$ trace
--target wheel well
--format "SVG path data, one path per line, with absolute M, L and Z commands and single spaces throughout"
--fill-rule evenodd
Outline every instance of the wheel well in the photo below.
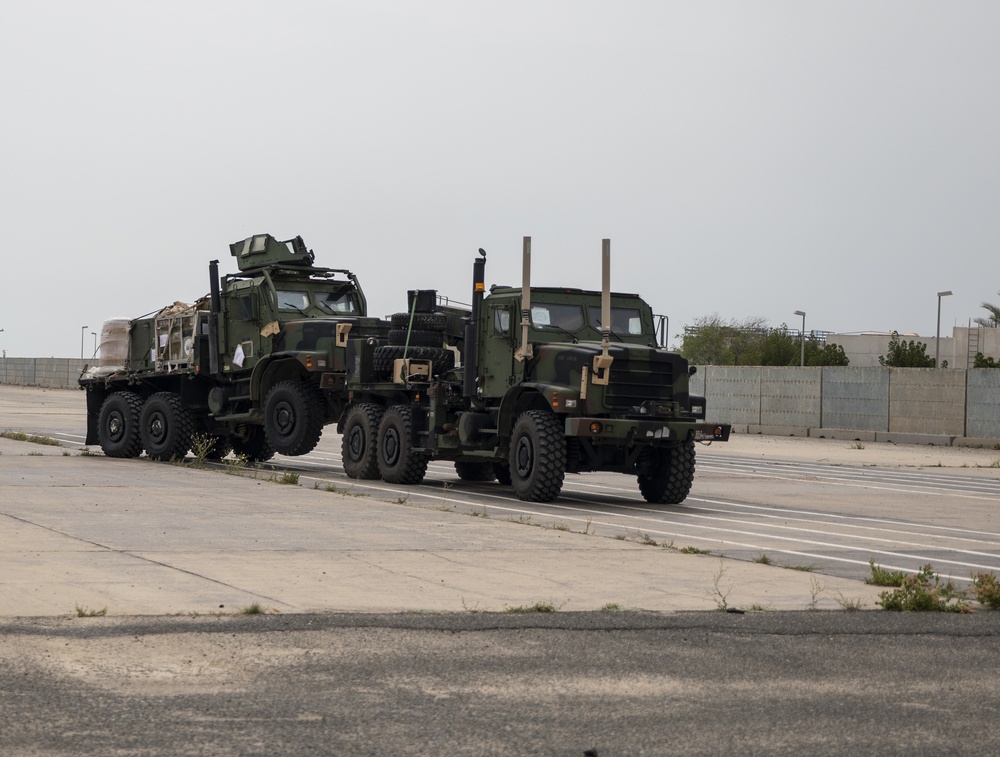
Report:
M 498 421 L 498 436 L 502 439 L 508 439 L 515 421 L 521 414 L 530 410 L 537 410 L 552 412 L 543 394 L 535 389 L 524 389 L 509 394 L 502 400 Z
M 271 361 L 261 367 L 260 363 L 251 380 L 251 397 L 260 400 L 267 396 L 268 391 L 277 383 L 288 380 L 303 380 L 309 378 L 309 374 L 300 363 L 292 358 L 284 358 Z

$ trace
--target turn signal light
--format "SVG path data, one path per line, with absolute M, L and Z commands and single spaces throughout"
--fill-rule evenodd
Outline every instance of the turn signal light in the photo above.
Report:
M 597 421 L 593 421 L 590 425 L 590 429 L 591 433 L 596 434 L 600 433 L 603 429 L 603 424 Z

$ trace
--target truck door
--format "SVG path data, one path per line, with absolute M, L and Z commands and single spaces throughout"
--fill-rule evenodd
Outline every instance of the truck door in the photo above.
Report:
M 488 307 L 483 331 L 479 358 L 480 366 L 479 375 L 483 377 L 483 395 L 487 397 L 502 397 L 515 380 L 516 367 L 514 359 L 515 343 L 517 329 L 514 306 L 510 303 L 491 303 Z

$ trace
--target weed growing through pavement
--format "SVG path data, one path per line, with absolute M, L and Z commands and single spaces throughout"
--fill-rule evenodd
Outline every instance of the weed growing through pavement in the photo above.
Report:
M 712 552 L 710 550 L 698 548 L 691 545 L 680 548 L 679 552 L 686 554 L 709 554 Z
M 906 576 L 904 572 L 885 569 L 880 566 L 875 564 L 874 558 L 870 558 L 869 562 L 871 575 L 865 579 L 865 583 L 871 585 L 887 587 L 900 587 Z
M 808 610 L 816 610 L 817 608 L 819 596 L 825 591 L 825 585 L 821 583 L 814 576 L 809 579 L 811 584 L 810 589 L 811 599 L 807 607 Z
M 233 456 L 223 461 L 225 466 L 225 472 L 228 474 L 240 474 L 246 469 L 249 463 L 249 457 L 245 454 L 234 454 Z
M 80 605 L 76 605 L 75 610 L 78 617 L 99 617 L 107 615 L 107 606 L 99 610 L 86 608 Z
M 208 434 L 199 432 L 192 435 L 191 440 L 191 450 L 194 454 L 193 466 L 197 468 L 203 468 L 207 459 L 217 442 L 217 438 Z
M 712 595 L 718 610 L 725 611 L 729 609 L 728 598 L 733 588 L 731 584 L 727 589 L 723 590 L 722 585 L 722 580 L 728 569 L 724 562 L 720 557 L 719 568 L 713 577 L 713 588 Z
M 239 610 L 240 614 L 253 615 L 259 614 L 263 614 L 265 611 L 261 604 L 257 602 L 253 603 Z
M 4 431 L 0 433 L 0 438 L 6 438 L 11 440 L 31 443 L 48 446 L 60 446 L 59 441 L 46 436 L 35 435 L 22 432 L 12 431 Z
M 930 564 L 926 564 L 915 574 L 905 576 L 900 586 L 891 591 L 885 591 L 880 594 L 879 604 L 884 610 L 907 611 L 972 612 L 963 591 L 957 589 L 950 580 L 943 582 L 939 576 L 935 575 Z
M 558 606 L 550 601 L 544 600 L 540 600 L 531 605 L 511 606 L 503 604 L 503 612 L 514 614 L 543 613 L 550 613 L 559 611 L 565 603 L 565 601 Z
M 994 573 L 980 572 L 972 575 L 973 590 L 979 603 L 994 610 L 1000 609 L 1000 583 Z
M 863 605 L 863 601 L 860 597 L 850 598 L 846 597 L 843 593 L 838 593 L 835 599 L 841 608 L 847 611 L 858 611 L 862 609 Z
M 611 602 L 612 603 L 607 603 L 600 608 L 599 607 L 599 611 L 609 613 L 623 612 L 624 608 L 620 604 Z
M 817 570 L 818 566 L 813 564 L 807 564 L 805 565 L 784 565 L 780 567 L 792 570 L 804 572 L 812 572 Z
M 765 565 L 772 565 L 773 563 L 772 559 L 766 554 L 762 553 L 757 557 L 753 558 L 752 562 Z
M 286 485 L 291 485 L 298 486 L 300 477 L 298 473 L 287 471 L 279 477 L 275 476 L 272 480 L 276 483 Z

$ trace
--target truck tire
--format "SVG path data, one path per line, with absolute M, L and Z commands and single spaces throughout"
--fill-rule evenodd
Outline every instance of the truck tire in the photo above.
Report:
M 263 427 L 254 426 L 245 440 L 234 436 L 231 441 L 233 453 L 238 456 L 245 456 L 249 461 L 258 462 L 266 462 L 274 456 L 275 452 L 268 441 Z
M 464 481 L 477 482 L 491 482 L 496 480 L 497 476 L 494 470 L 494 464 L 490 462 L 460 461 L 456 461 L 454 465 L 457 474 L 460 479 Z
M 555 414 L 545 411 L 532 410 L 521 414 L 515 423 L 511 437 L 509 467 L 512 486 L 517 497 L 525 501 L 548 502 L 558 498 L 564 478 L 566 461 L 566 446 L 563 424 Z
M 139 420 L 142 407 L 142 399 L 135 392 L 121 391 L 112 394 L 105 399 L 99 412 L 98 428 L 100 446 L 106 456 L 118 458 L 136 458 L 143 452 Z
M 142 444 L 149 458 L 153 460 L 164 461 L 183 460 L 190 448 L 194 425 L 190 414 L 178 395 L 172 392 L 159 392 L 150 396 L 144 404 L 141 412 L 139 425 Z
M 441 348 L 444 343 L 444 334 L 439 332 L 420 330 L 415 329 L 408 332 L 404 329 L 394 329 L 389 331 L 388 338 L 389 345 L 396 346 L 404 346 L 408 343 L 411 348 L 416 347 L 434 347 Z
M 382 479 L 388 483 L 401 484 L 416 484 L 422 482 L 429 462 L 425 456 L 415 451 L 416 435 L 413 420 L 413 409 L 405 405 L 395 405 L 386 410 L 379 425 L 378 438 L 378 467 Z
M 380 475 L 378 464 L 378 432 L 383 413 L 381 406 L 371 403 L 358 403 L 350 406 L 347 410 L 343 424 L 342 445 L 342 466 L 347 476 L 356 479 L 378 479 Z
M 270 446 L 278 453 L 290 456 L 304 455 L 314 449 L 321 436 L 325 417 L 323 397 L 311 383 L 299 380 L 290 380 L 277 383 L 267 394 L 264 411 L 264 429 Z
M 454 352 L 449 349 L 411 346 L 407 349 L 400 345 L 384 345 L 376 348 L 373 355 L 373 368 L 375 372 L 385 375 L 391 374 L 394 360 L 403 358 L 404 352 L 408 358 L 427 360 L 432 360 L 434 376 L 444 373 L 454 368 Z
M 640 491 L 646 501 L 658 504 L 680 504 L 686 499 L 692 487 L 695 469 L 695 447 L 693 441 L 688 441 L 681 445 L 652 450 L 652 473 L 638 474 L 638 483 Z
M 413 313 L 412 328 L 428 331 L 439 332 L 443 332 L 447 325 L 447 317 L 442 313 Z M 391 325 L 393 329 L 407 329 L 411 328 L 411 324 L 410 313 L 394 313 L 390 318 Z

